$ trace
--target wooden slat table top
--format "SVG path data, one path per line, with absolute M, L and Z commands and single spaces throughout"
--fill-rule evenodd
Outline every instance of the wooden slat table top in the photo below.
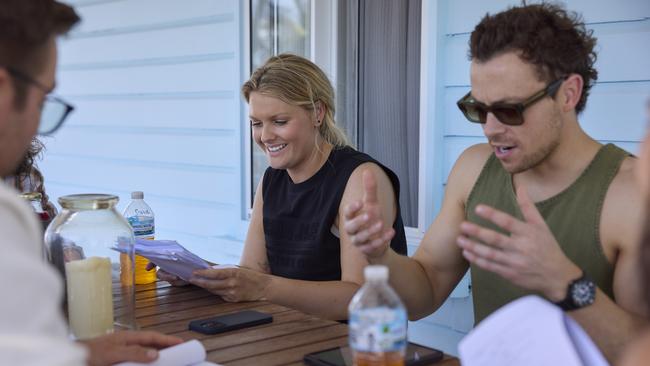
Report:
M 136 317 L 138 326 L 145 330 L 153 330 L 177 336 L 185 340 L 197 339 L 201 341 L 206 349 L 208 361 L 229 366 L 265 365 L 303 365 L 302 359 L 305 354 L 348 344 L 347 325 L 314 317 L 286 307 L 262 301 L 237 303 L 228 303 L 202 289 L 193 286 L 181 287 L 173 287 L 165 282 L 157 282 L 152 284 L 136 286 Z M 250 309 L 272 314 L 273 322 L 271 323 L 215 335 L 205 335 L 188 330 L 188 321 L 240 311 Z M 446 366 L 459 365 L 457 359 L 447 357 L 437 365 Z

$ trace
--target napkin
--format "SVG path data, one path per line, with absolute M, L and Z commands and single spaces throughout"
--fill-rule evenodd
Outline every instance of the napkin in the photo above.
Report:
M 156 361 L 149 363 L 123 362 L 114 366 L 211 366 L 219 366 L 219 365 L 205 360 L 206 356 L 206 352 L 202 343 L 197 340 L 190 340 L 190 341 L 164 349 L 159 352 L 159 357 Z
M 553 365 L 574 366 L 608 366 L 607 361 L 589 337 L 576 322 L 558 307 L 535 295 L 530 295 L 509 303 L 493 313 L 474 328 L 459 344 L 458 348 L 462 366 L 489 366 L 493 365 L 510 366 L 524 365 L 531 366 Z

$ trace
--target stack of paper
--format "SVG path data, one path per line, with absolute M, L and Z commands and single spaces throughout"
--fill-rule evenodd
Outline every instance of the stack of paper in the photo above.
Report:
M 210 268 L 208 263 L 193 253 L 186 249 L 177 242 L 172 240 L 150 240 L 136 239 L 135 249 L 135 253 L 146 258 L 158 266 L 165 271 L 187 281 L 191 278 L 194 270 Z
M 142 363 L 128 362 L 118 364 L 115 366 L 198 366 L 220 366 L 216 364 L 205 360 L 206 356 L 206 351 L 200 341 L 192 340 L 181 344 L 164 349 L 159 352 L 159 357 L 156 361 L 146 364 Z
M 497 365 L 506 366 L 522 365 L 535 366 L 549 365 L 580 366 L 584 365 L 597 366 L 607 366 L 607 362 L 586 333 L 578 324 L 558 307 L 539 297 L 530 295 L 512 302 L 501 308 L 484 320 L 459 343 L 459 352 L 462 365 L 467 366 Z

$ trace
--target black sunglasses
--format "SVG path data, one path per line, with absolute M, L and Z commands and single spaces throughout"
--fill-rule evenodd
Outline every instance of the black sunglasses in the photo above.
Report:
M 485 124 L 488 113 L 492 113 L 501 123 L 508 125 L 520 125 L 524 123 L 523 114 L 525 109 L 546 96 L 554 97 L 562 83 L 567 77 L 563 77 L 551 83 L 546 87 L 520 103 L 495 103 L 490 106 L 475 100 L 471 95 L 471 91 L 457 102 L 459 108 L 467 119 L 471 122 Z
M 63 123 L 69 114 L 74 110 L 73 106 L 59 97 L 51 95 L 49 88 L 25 73 L 12 67 L 4 67 L 10 75 L 36 87 L 45 93 L 45 98 L 41 113 L 41 117 L 38 128 L 37 133 L 41 135 L 49 135 L 56 131 Z

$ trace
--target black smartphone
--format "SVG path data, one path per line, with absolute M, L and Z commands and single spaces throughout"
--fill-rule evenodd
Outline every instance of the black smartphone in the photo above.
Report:
M 307 365 L 314 366 L 353 366 L 352 355 L 349 346 L 344 347 L 339 347 L 308 354 L 304 356 L 303 360 Z M 405 366 L 421 366 L 433 364 L 441 360 L 444 355 L 442 351 L 409 342 L 407 346 L 405 361 Z
M 205 319 L 194 320 L 189 323 L 189 330 L 195 331 L 204 334 L 215 334 L 268 323 L 272 322 L 272 315 L 252 310 L 246 310 L 238 312 Z

